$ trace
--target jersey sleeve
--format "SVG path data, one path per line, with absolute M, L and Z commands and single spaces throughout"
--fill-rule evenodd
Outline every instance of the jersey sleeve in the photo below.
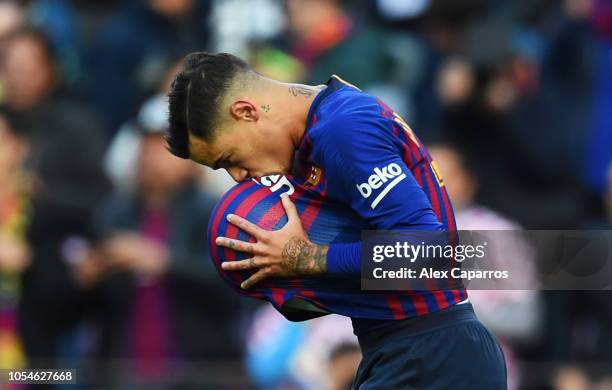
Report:
M 325 160 L 325 168 L 333 185 L 330 194 L 349 206 L 375 230 L 442 230 L 443 226 L 434 213 L 429 200 L 402 158 L 402 148 L 395 140 L 391 125 L 383 120 L 369 120 L 353 116 L 342 120 L 336 120 L 331 128 L 327 129 L 330 134 Z M 356 273 L 360 272 L 359 243 L 351 244 L 332 244 L 328 253 L 328 272 L 333 273 Z

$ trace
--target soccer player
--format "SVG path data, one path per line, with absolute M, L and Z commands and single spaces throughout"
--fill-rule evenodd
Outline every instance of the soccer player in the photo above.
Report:
M 243 60 L 228 54 L 191 53 L 173 83 L 169 98 L 170 124 L 167 135 L 168 147 L 173 154 L 215 168 L 225 168 L 238 183 L 250 178 L 293 173 L 300 185 L 332 205 L 348 209 L 367 229 L 452 231 L 456 230 L 451 204 L 437 169 L 423 145 L 403 119 L 382 102 L 334 76 L 323 86 L 288 84 L 269 79 L 255 72 Z M 396 292 L 360 292 L 358 302 L 351 302 L 355 295 L 347 294 L 345 305 L 356 309 L 341 314 L 350 316 L 364 356 L 354 383 L 354 389 L 464 388 L 501 389 L 506 388 L 504 359 L 497 343 L 474 317 L 466 318 L 466 311 L 473 315 L 464 287 L 450 288 Z M 287 223 L 278 230 L 261 227 L 235 214 L 227 215 L 229 222 L 255 238 L 250 243 L 248 234 L 240 238 L 216 236 L 216 244 L 251 255 L 248 259 L 222 262 L 223 271 L 250 272 L 240 286 L 245 291 L 268 278 L 318 278 L 329 285 L 320 288 L 334 291 L 336 280 L 345 279 L 359 290 L 360 266 L 360 242 L 315 243 L 310 239 L 289 196 L 282 196 L 282 204 L 288 216 Z

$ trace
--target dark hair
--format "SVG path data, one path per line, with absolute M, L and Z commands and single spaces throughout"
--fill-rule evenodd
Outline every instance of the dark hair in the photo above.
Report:
M 213 139 L 215 127 L 218 121 L 219 105 L 235 77 L 240 74 L 251 70 L 250 66 L 243 60 L 233 55 L 225 53 L 214 54 L 205 52 L 196 52 L 186 56 L 183 63 L 183 69 L 178 72 L 171 86 L 169 94 L 169 127 L 165 135 L 169 151 L 180 158 L 189 158 L 189 132 L 194 135 L 208 142 Z

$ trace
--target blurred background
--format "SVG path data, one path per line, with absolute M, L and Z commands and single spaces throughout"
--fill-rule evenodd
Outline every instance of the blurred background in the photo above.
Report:
M 113 0 L 1 0 L 0 11 L 0 368 L 78 368 L 79 389 L 348 389 L 360 356 L 349 320 L 335 315 L 304 323 L 288 323 L 267 304 L 241 298 L 221 282 L 209 260 L 204 236 L 209 214 L 219 196 L 232 185 L 227 174 L 203 169 L 165 153 L 162 135 L 166 121 L 165 95 L 179 61 L 188 51 L 228 51 L 249 60 L 258 71 L 280 80 L 322 84 L 334 73 L 385 100 L 409 122 L 437 160 L 454 204 L 460 229 L 611 229 L 612 219 L 612 0 Z M 612 390 L 612 294 L 608 291 L 475 291 L 469 294 L 481 319 L 501 341 L 507 359 L 510 389 Z M 539 265 L 527 250 L 514 250 L 513 265 L 528 277 Z M 0 384 L 1 389 L 25 388 Z

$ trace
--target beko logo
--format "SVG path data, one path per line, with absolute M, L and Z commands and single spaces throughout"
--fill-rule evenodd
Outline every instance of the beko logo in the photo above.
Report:
M 375 167 L 374 172 L 365 183 L 358 184 L 357 188 L 360 194 L 366 199 L 370 197 L 374 191 L 384 186 L 385 187 L 378 195 L 371 204 L 371 208 L 374 209 L 393 187 L 406 178 L 406 174 L 403 173 L 401 167 L 396 163 L 392 163 L 382 168 Z

